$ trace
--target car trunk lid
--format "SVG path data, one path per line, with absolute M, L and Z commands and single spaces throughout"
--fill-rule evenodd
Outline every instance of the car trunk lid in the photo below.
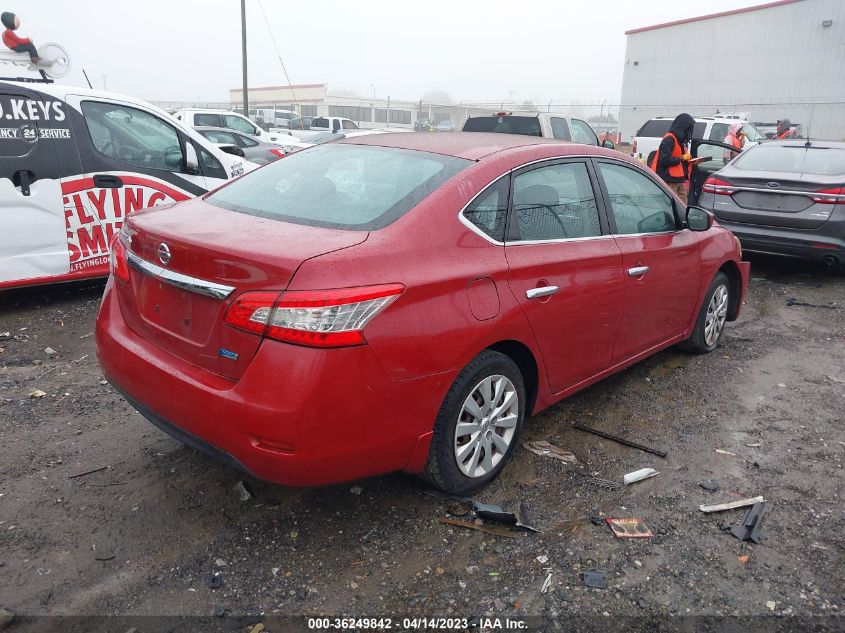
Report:
M 129 327 L 137 334 L 182 359 L 227 378 L 236 379 L 242 375 L 260 345 L 261 336 L 226 326 L 224 319 L 228 307 L 240 293 L 251 290 L 284 291 L 302 261 L 360 243 L 367 239 L 368 232 L 321 228 L 256 217 L 215 207 L 197 199 L 177 205 L 134 214 L 127 222 L 130 284 L 116 283 L 123 315 Z
M 843 183 L 822 176 L 791 173 L 741 171 L 737 170 L 724 170 L 715 176 L 729 185 L 731 203 L 717 195 L 714 210 L 717 217 L 726 221 L 798 229 L 816 229 L 828 220 L 835 205 L 819 195 L 821 191 L 837 191 Z

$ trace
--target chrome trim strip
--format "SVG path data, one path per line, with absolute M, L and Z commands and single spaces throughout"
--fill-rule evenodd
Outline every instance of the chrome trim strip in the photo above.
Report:
M 711 188 L 720 191 L 733 191 L 731 192 L 746 191 L 779 194 L 797 195 L 801 196 L 810 197 L 814 194 L 838 200 L 845 200 L 845 195 L 839 194 L 830 194 L 813 191 L 783 190 L 775 188 L 764 188 L 748 187 L 728 185 L 710 185 Z M 713 193 L 709 191 L 702 191 L 705 193 Z
M 168 270 L 162 267 L 144 260 L 127 249 L 127 259 L 129 266 L 141 273 L 187 291 L 221 300 L 226 299 L 236 288 L 204 280 Z

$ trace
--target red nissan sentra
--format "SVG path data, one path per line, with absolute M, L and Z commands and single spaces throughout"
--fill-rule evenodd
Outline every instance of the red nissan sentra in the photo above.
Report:
M 471 494 L 496 478 L 516 450 L 525 418 L 610 374 L 675 343 L 700 354 L 717 348 L 725 322 L 738 317 L 750 273 L 736 238 L 701 208 L 686 209 L 651 172 L 614 150 L 512 135 L 447 133 L 368 136 L 310 148 L 251 173 L 199 199 L 138 212 L 127 220 L 114 243 L 112 270 L 96 325 L 98 357 L 108 378 L 148 420 L 179 439 L 269 481 L 298 486 L 321 485 L 394 471 L 420 473 L 442 490 Z

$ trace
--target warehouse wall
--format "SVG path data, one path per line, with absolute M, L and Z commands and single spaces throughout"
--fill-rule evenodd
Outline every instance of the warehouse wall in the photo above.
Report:
M 623 140 L 630 140 L 644 122 L 654 116 L 673 116 L 683 111 L 699 116 L 709 116 L 717 112 L 749 112 L 749 120 L 769 122 L 785 117 L 803 125 L 804 132 L 818 138 L 845 140 L 845 0 L 801 0 L 789 4 L 628 34 L 621 101 L 620 124 Z M 821 23 L 832 19 L 832 24 L 826 27 Z

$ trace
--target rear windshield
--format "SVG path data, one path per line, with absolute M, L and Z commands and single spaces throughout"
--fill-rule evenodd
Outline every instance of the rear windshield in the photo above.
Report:
M 539 119 L 535 116 L 515 116 L 506 115 L 502 116 L 474 117 L 467 119 L 462 130 L 468 132 L 489 132 L 515 134 L 534 136 L 542 136 Z
M 403 215 L 452 177 L 472 163 L 468 160 L 424 152 L 391 148 L 348 145 L 326 144 L 295 153 L 238 179 L 207 197 L 206 201 L 219 207 L 254 216 L 313 226 L 354 230 L 375 230 L 385 227 Z
M 670 119 L 654 119 L 645 123 L 636 134 L 637 137 L 657 137 L 662 138 L 669 130 L 673 121 Z M 702 139 L 706 128 L 706 122 L 696 122 L 694 126 L 693 137 Z
M 755 171 L 766 171 L 823 175 L 831 176 L 845 174 L 845 149 L 837 148 L 812 147 L 808 148 L 801 145 L 794 145 L 788 146 L 764 144 L 749 149 L 742 153 L 732 165 L 737 169 Z

